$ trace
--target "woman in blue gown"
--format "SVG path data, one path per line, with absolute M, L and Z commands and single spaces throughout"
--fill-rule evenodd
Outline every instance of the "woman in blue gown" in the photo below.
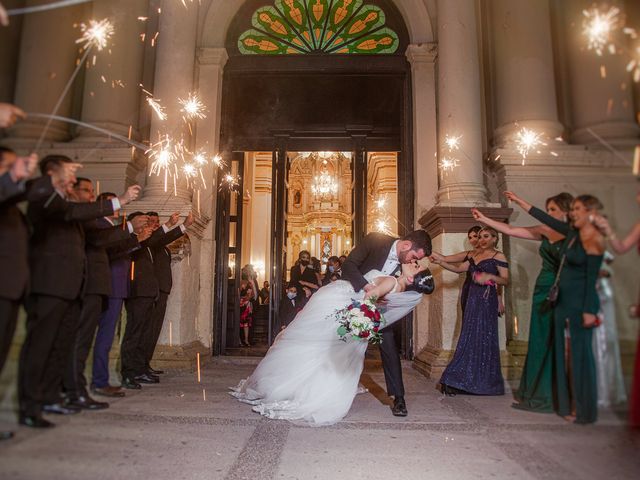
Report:
M 468 272 L 472 279 L 469 289 L 460 335 L 453 358 L 445 370 L 440 381 L 443 393 L 447 394 L 464 393 L 483 395 L 504 395 L 504 380 L 501 372 L 498 327 L 498 299 L 497 286 L 508 284 L 508 265 L 503 254 L 495 249 L 498 239 L 498 233 L 488 226 L 479 231 L 479 251 L 459 266 L 454 266 L 433 257 L 432 262 L 439 264 L 444 268 L 457 273 Z

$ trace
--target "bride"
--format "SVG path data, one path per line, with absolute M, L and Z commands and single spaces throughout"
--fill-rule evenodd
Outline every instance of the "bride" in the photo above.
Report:
M 402 265 L 402 273 L 398 278 L 387 276 L 376 270 L 371 270 L 364 277 L 376 286 L 368 292 L 355 292 L 350 282 L 339 280 L 321 288 L 310 300 L 289 326 L 279 334 L 271 348 L 251 376 L 239 383 L 230 393 L 241 401 L 253 405 L 253 411 L 273 419 L 283 419 L 306 425 L 319 426 L 337 423 L 347 414 L 358 390 L 358 385 L 368 341 L 341 341 L 337 333 L 337 324 L 331 316 L 335 311 L 346 307 L 354 300 L 361 300 L 372 297 L 385 298 L 380 307 L 387 327 L 407 314 L 421 301 L 422 293 L 432 291 L 427 286 L 432 280 L 427 268 L 427 259 Z

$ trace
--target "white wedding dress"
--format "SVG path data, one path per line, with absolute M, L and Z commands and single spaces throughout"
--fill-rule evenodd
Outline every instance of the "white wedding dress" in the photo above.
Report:
M 253 411 L 273 419 L 281 419 L 312 426 L 330 425 L 340 421 L 348 412 L 358 389 L 359 378 L 363 368 L 364 356 L 368 343 L 363 341 L 342 341 L 337 334 L 338 325 L 332 315 L 336 311 L 349 305 L 353 299 L 361 300 L 364 296 L 362 291 L 356 293 L 348 281 L 338 280 L 319 289 L 287 328 L 280 333 L 264 358 L 250 377 L 241 381 L 237 387 L 232 388 L 231 394 L 243 402 L 253 405 Z M 414 291 L 391 293 L 386 296 L 387 303 L 382 310 L 387 326 L 402 318 L 420 302 L 422 295 Z M 375 278 L 383 275 L 378 271 L 373 270 L 364 276 L 370 282 Z

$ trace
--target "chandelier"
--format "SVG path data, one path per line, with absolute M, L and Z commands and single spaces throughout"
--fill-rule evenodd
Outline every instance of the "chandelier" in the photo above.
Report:
M 332 157 L 337 154 L 333 152 L 314 152 L 308 155 L 317 159 L 322 159 L 320 173 L 314 176 L 311 187 L 311 191 L 317 200 L 324 201 L 332 200 L 338 193 L 339 186 L 334 176 L 330 174 L 327 167 L 328 163 L 327 159 Z
M 334 178 L 324 169 L 320 174 L 315 176 L 311 188 L 312 192 L 316 198 L 323 199 L 330 199 L 337 195 L 338 191 L 338 185 Z

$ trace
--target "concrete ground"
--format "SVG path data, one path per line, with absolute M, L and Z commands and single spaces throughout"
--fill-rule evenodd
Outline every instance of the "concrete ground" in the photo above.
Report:
M 348 416 L 338 426 L 319 428 L 308 428 L 262 418 L 227 394 L 227 388 L 252 372 L 256 360 L 223 357 L 202 369 L 200 384 L 192 372 L 173 372 L 162 376 L 162 383 L 127 392 L 127 397 L 112 401 L 110 409 L 67 417 L 49 417 L 58 427 L 44 432 L 16 426 L 11 401 L 4 400 L 0 414 L 0 429 L 12 428 L 17 431 L 14 440 L 0 442 L 0 479 L 101 479 L 191 479 L 424 479 L 507 478 L 530 479 L 632 479 L 640 476 L 640 433 L 631 432 L 614 412 L 604 411 L 598 424 L 590 426 L 572 425 L 553 415 L 525 413 L 510 408 L 511 397 L 482 397 L 462 396 L 443 398 L 435 389 L 435 384 L 406 365 L 405 376 L 409 417 L 394 418 L 385 402 L 383 372 L 371 364 L 361 379 L 370 392 L 358 395 Z

